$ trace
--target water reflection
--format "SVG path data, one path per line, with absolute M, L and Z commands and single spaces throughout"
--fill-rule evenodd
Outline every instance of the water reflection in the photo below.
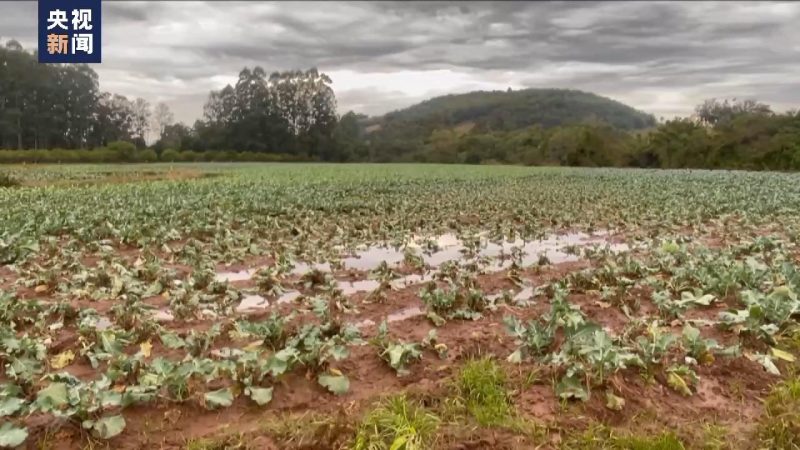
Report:
M 413 306 L 399 310 L 386 316 L 386 322 L 389 323 L 397 322 L 424 315 L 425 311 L 421 308 L 417 306 Z M 366 319 L 354 324 L 358 328 L 362 328 L 376 325 L 375 321 L 370 319 Z
M 404 246 L 415 251 L 424 262 L 427 270 L 425 274 L 413 274 L 397 278 L 390 282 L 391 288 L 397 290 L 431 281 L 436 270 L 449 261 L 461 263 L 477 257 L 491 259 L 491 263 L 483 269 L 488 273 L 508 269 L 513 263 L 512 254 L 522 255 L 517 260 L 523 267 L 546 262 L 552 264 L 577 261 L 581 258 L 567 249 L 604 243 L 613 253 L 630 249 L 627 244 L 610 244 L 605 237 L 609 232 L 601 231 L 593 234 L 579 233 L 552 235 L 540 240 L 526 241 L 518 239 L 512 241 L 492 242 L 480 236 L 480 245 L 471 247 L 454 234 L 447 234 L 428 240 L 415 236 Z M 403 249 L 386 246 L 371 246 L 358 251 L 355 255 L 342 259 L 345 268 L 366 271 L 376 269 L 384 262 L 391 267 L 396 267 L 406 258 Z M 380 287 L 380 282 L 375 280 L 337 281 L 337 287 L 346 295 L 373 291 Z M 271 303 L 260 295 L 247 295 L 236 309 L 240 312 L 266 308 Z M 330 263 L 297 263 L 291 273 L 299 275 L 314 269 L 331 273 Z M 221 281 L 241 281 L 250 279 L 257 270 L 217 273 L 217 279 Z M 525 287 L 513 297 L 515 302 L 523 302 L 531 299 L 534 293 L 534 287 Z M 303 295 L 299 291 L 293 290 L 281 295 L 276 302 L 280 304 L 292 302 Z
M 404 247 L 415 250 L 432 248 L 436 251 L 416 252 L 430 270 L 435 270 L 448 261 L 462 261 L 468 258 L 468 252 L 478 257 L 489 258 L 504 258 L 494 263 L 493 270 L 502 270 L 511 265 L 511 254 L 515 251 L 522 252 L 521 265 L 526 266 L 538 263 L 544 257 L 553 264 L 580 260 L 578 256 L 565 250 L 572 246 L 585 246 L 595 244 L 608 244 L 613 251 L 622 251 L 628 248 L 626 244 L 611 244 L 603 237 L 608 233 L 598 232 L 593 234 L 575 233 L 552 235 L 544 239 L 528 241 L 517 239 L 512 241 L 492 242 L 481 238 L 481 246 L 472 250 L 454 234 L 445 234 L 429 241 L 416 237 L 409 241 Z M 398 266 L 405 258 L 403 247 L 397 248 L 384 245 L 368 246 L 356 252 L 354 256 L 347 257 L 342 260 L 345 269 L 368 271 L 378 268 L 383 262 L 390 266 Z M 324 272 L 332 272 L 330 263 L 296 263 L 291 273 L 295 275 L 301 275 L 315 269 Z M 222 272 L 217 274 L 217 281 L 245 281 L 252 278 L 256 270 Z M 355 288 L 357 292 L 363 289 Z

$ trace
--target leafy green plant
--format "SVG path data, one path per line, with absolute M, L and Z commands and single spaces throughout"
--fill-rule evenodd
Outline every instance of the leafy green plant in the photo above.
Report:
M 682 341 L 684 346 L 687 350 L 689 356 L 701 364 L 710 364 L 714 362 L 714 352 L 722 348 L 715 340 L 702 338 L 699 329 L 695 328 L 688 324 L 683 327 L 682 336 Z
M 244 321 L 238 321 L 236 324 L 236 330 L 240 336 L 254 337 L 263 340 L 264 345 L 274 349 L 283 347 L 288 336 L 287 323 L 293 319 L 294 315 L 283 316 L 273 312 L 268 319 L 260 322 Z
M 253 276 L 253 280 L 261 293 L 265 295 L 274 295 L 276 296 L 281 294 L 286 291 L 283 287 L 281 278 L 282 272 L 279 267 L 263 267 L 256 271 Z
M 408 366 L 412 361 L 422 358 L 422 348 L 420 344 L 416 343 L 392 342 L 388 337 L 388 329 L 387 322 L 383 321 L 379 326 L 377 335 L 370 342 L 379 348 L 381 358 L 385 360 L 396 372 L 400 376 L 404 376 L 410 373 Z
M 422 343 L 422 347 L 431 349 L 435 351 L 441 359 L 446 359 L 448 354 L 448 348 L 446 344 L 439 342 L 436 329 L 431 329 L 426 337 Z
M 481 291 L 466 287 L 458 283 L 452 283 L 448 290 L 436 287 L 433 282 L 421 291 L 420 297 L 427 308 L 429 316 L 436 323 L 441 324 L 443 319 L 477 320 L 482 316 L 482 312 L 487 309 L 493 309 L 493 305 L 489 302 Z
M 637 337 L 635 343 L 635 348 L 648 368 L 652 364 L 661 364 L 664 358 L 677 341 L 676 336 L 660 327 L 658 321 L 654 320 L 647 328 L 645 333 Z
M 544 354 L 545 350 L 549 349 L 553 342 L 555 330 L 551 323 L 544 323 L 540 321 L 531 321 L 526 324 L 523 324 L 513 316 L 508 316 L 504 318 L 507 331 L 519 341 L 520 347 L 507 358 L 511 362 L 520 363 L 526 358 L 532 356 L 540 356 Z
M 665 315 L 670 316 L 677 317 L 690 308 L 700 306 L 710 306 L 716 299 L 713 295 L 708 294 L 697 296 L 693 293 L 689 291 L 682 291 L 680 300 L 673 300 L 670 293 L 667 291 L 653 293 L 652 298 L 653 301 Z
M 770 294 L 747 290 L 741 293 L 741 299 L 747 308 L 739 310 L 731 310 L 720 313 L 720 320 L 724 326 L 738 333 L 746 333 L 764 341 L 771 345 L 775 343 L 774 336 L 779 332 L 781 328 L 786 326 L 793 315 L 800 313 L 800 304 L 795 293 L 786 286 L 776 287 Z
M 674 390 L 685 396 L 689 396 L 693 395 L 692 387 L 695 387 L 699 381 L 699 378 L 695 372 L 689 367 L 685 365 L 670 366 L 666 371 L 667 380 L 667 384 Z

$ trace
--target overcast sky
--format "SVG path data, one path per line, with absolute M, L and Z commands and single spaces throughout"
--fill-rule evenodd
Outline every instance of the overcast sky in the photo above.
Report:
M 95 66 L 102 90 L 168 103 L 178 119 L 190 124 L 200 116 L 209 91 L 234 82 L 239 69 L 260 64 L 267 72 L 315 66 L 332 77 L 341 113 L 350 109 L 373 116 L 407 106 L 433 96 L 474 90 L 534 87 L 566 87 L 599 93 L 659 116 L 688 115 L 696 104 L 709 97 L 758 98 L 780 111 L 800 104 L 800 3 L 736 2 L 705 3 L 697 2 L 503 2 L 499 3 L 407 2 L 119 2 L 103 1 L 103 63 Z M 36 46 L 36 2 L 0 2 L 0 39 L 15 38 L 30 50 Z

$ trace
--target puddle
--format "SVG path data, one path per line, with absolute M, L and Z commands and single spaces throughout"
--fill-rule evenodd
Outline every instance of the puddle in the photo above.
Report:
M 567 252 L 568 247 L 574 246 L 605 245 L 614 253 L 630 249 L 627 244 L 611 244 L 605 239 L 609 231 L 598 231 L 592 234 L 582 233 L 572 233 L 557 235 L 551 235 L 543 239 L 528 241 L 517 239 L 512 241 L 492 242 L 485 240 L 486 233 L 480 234 L 481 244 L 478 248 L 468 249 L 464 242 L 454 234 L 445 234 L 428 240 L 415 235 L 406 243 L 406 247 L 415 249 L 429 269 L 424 275 L 414 274 L 401 277 L 391 281 L 392 288 L 397 290 L 432 280 L 434 272 L 448 261 L 461 262 L 467 259 L 466 253 L 470 252 L 475 256 L 494 260 L 484 269 L 489 273 L 504 270 L 512 265 L 511 254 L 522 251 L 521 266 L 537 265 L 544 256 L 551 264 L 578 261 L 580 256 Z M 402 247 L 382 246 L 373 246 L 358 250 L 354 256 L 343 258 L 342 262 L 345 268 L 367 271 L 377 268 L 385 261 L 390 267 L 399 265 L 405 258 Z M 375 280 L 361 280 L 357 281 L 337 281 L 338 287 L 345 295 L 352 295 L 359 292 L 371 292 L 379 287 L 380 283 Z M 259 295 L 246 295 L 236 310 L 243 311 L 267 308 L 271 302 Z M 332 272 L 330 263 L 297 263 L 292 271 L 293 275 L 300 275 L 314 269 L 324 272 Z M 255 274 L 255 270 L 218 273 L 216 278 L 220 281 L 247 281 Z M 288 291 L 280 296 L 276 302 L 280 304 L 292 302 L 302 295 L 299 291 Z M 527 301 L 533 296 L 533 288 L 528 286 L 514 296 L 514 301 Z
M 253 309 L 259 309 L 266 308 L 269 304 L 267 299 L 259 295 L 254 295 L 245 295 L 239 304 L 236 308 L 236 311 L 239 312 L 247 311 Z
M 367 292 L 372 291 L 376 289 L 380 286 L 380 282 L 373 280 L 361 280 L 357 281 L 338 281 L 338 288 L 342 291 L 344 295 L 351 295 L 358 292 Z
M 426 313 L 418 306 L 409 307 L 388 315 L 386 319 L 388 323 L 396 322 L 406 320 L 415 317 L 420 316 Z
M 585 246 L 595 244 L 608 244 L 612 251 L 621 251 L 629 249 L 626 244 L 611 244 L 603 237 L 609 232 L 597 232 L 593 234 L 581 233 L 572 233 L 550 236 L 544 239 L 528 241 L 517 239 L 513 241 L 491 242 L 481 238 L 481 247 L 472 250 L 476 256 L 491 258 L 506 257 L 501 261 L 495 261 L 493 270 L 503 270 L 511 264 L 512 249 L 516 248 L 523 252 L 522 266 L 537 264 L 543 255 L 553 264 L 580 260 L 578 256 L 567 252 L 565 247 L 576 246 Z M 405 246 L 415 250 L 432 271 L 449 261 L 460 261 L 466 259 L 465 255 L 469 250 L 455 234 L 445 234 L 427 241 L 415 235 Z M 402 249 L 389 246 L 372 246 L 358 251 L 352 256 L 344 258 L 342 262 L 345 268 L 366 271 L 373 270 L 385 262 L 390 266 L 397 266 L 403 261 L 405 256 Z M 297 263 L 291 273 L 295 275 L 301 275 L 314 269 L 324 272 L 333 272 L 329 263 Z M 217 281 L 245 281 L 251 279 L 256 270 L 217 273 Z M 373 289 L 359 286 L 354 292 Z M 435 251 L 428 251 L 429 243 L 435 247 Z M 340 287 L 347 292 L 348 288 Z
M 256 271 L 254 270 L 243 270 L 245 271 L 227 272 L 223 272 L 217 273 L 215 279 L 220 282 L 228 282 L 245 281 L 250 280 Z
M 303 295 L 303 294 L 298 291 L 288 291 L 280 296 L 277 301 L 278 304 L 283 304 L 292 302 Z
M 360 329 L 366 327 L 375 326 L 376 324 L 373 320 L 369 319 L 365 319 L 355 324 L 355 327 Z
M 302 275 L 311 271 L 315 269 L 324 272 L 332 272 L 332 269 L 329 263 L 311 263 L 297 262 L 290 273 L 294 275 Z
M 163 309 L 165 310 L 158 310 L 153 313 L 153 319 L 158 322 L 169 322 L 174 320 L 174 315 L 168 310 Z
M 513 301 L 518 303 L 519 302 L 531 301 L 534 293 L 534 287 L 528 286 L 524 288 L 513 297 Z
M 404 254 L 402 250 L 397 250 L 391 247 L 372 247 L 364 251 L 358 252 L 356 256 L 344 258 L 342 261 L 346 268 L 367 271 L 377 268 L 384 261 L 390 266 L 398 264 L 404 260 Z
M 425 314 L 424 310 L 417 306 L 402 309 L 386 316 L 387 323 L 390 323 L 402 321 Z M 377 325 L 376 322 L 370 319 L 365 319 L 355 324 L 356 328 L 362 328 Z

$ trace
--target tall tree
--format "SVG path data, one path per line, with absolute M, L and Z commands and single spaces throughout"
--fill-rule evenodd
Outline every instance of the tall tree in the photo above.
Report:
M 132 113 L 132 134 L 137 147 L 144 147 L 146 144 L 146 139 L 149 128 L 151 114 L 149 102 L 142 98 L 137 98 L 131 103 Z
M 769 106 L 752 99 L 738 100 L 734 98 L 731 100 L 725 99 L 722 101 L 713 98 L 706 100 L 695 108 L 695 116 L 703 123 L 710 126 L 715 126 L 719 124 L 728 122 L 734 118 L 741 115 L 771 115 L 772 111 Z
M 173 124 L 174 120 L 174 116 L 166 103 L 160 101 L 156 106 L 153 113 L 153 126 L 154 130 L 157 134 L 157 139 L 162 139 L 166 128 Z

